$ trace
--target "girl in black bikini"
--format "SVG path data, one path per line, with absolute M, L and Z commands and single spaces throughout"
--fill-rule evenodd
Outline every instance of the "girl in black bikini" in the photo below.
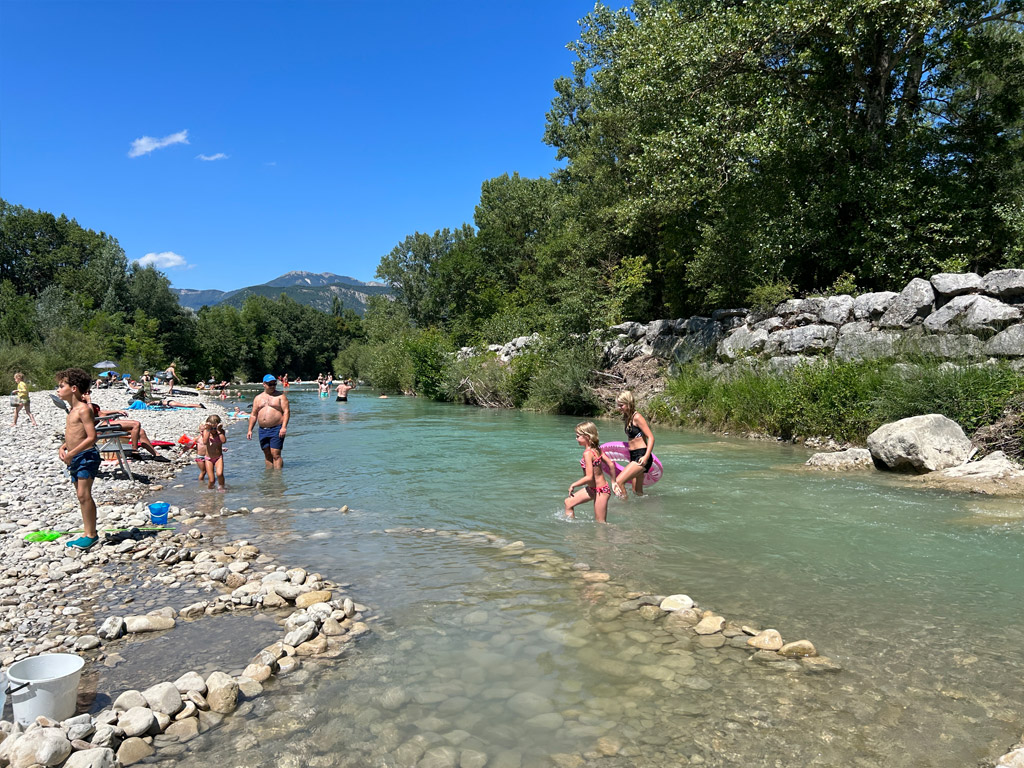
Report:
M 646 419 L 636 411 L 636 402 L 632 392 L 627 390 L 622 392 L 616 399 L 616 404 L 623 417 L 630 455 L 630 461 L 612 484 L 613 491 L 621 498 L 626 498 L 624 487 L 632 479 L 634 492 L 638 496 L 643 495 L 643 477 L 650 469 L 653 463 L 652 455 L 655 439 Z
M 596 523 L 606 523 L 607 509 L 611 491 L 604 474 L 605 468 L 614 468 L 614 463 L 606 459 L 601 451 L 597 427 L 591 422 L 582 422 L 576 426 L 576 438 L 578 443 L 584 450 L 581 465 L 585 476 L 569 485 L 570 496 L 564 500 L 566 519 L 575 519 L 573 508 L 590 500 L 594 502 Z M 573 493 L 578 486 L 583 486 L 584 490 L 578 493 Z

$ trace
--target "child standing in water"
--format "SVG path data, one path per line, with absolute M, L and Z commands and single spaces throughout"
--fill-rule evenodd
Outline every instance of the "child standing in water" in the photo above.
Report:
M 210 415 L 203 425 L 200 437 L 200 443 L 206 446 L 207 454 L 206 469 L 209 482 L 207 487 L 211 489 L 215 487 L 215 478 L 222 491 L 225 487 L 224 472 L 223 446 L 226 441 L 226 435 L 220 417 L 216 415 Z
M 597 426 L 591 422 L 582 422 L 575 427 L 576 441 L 584 449 L 581 465 L 585 474 L 582 478 L 569 485 L 570 496 L 564 500 L 566 519 L 575 519 L 573 508 L 592 499 L 594 503 L 596 522 L 606 523 L 607 511 L 611 490 L 604 473 L 607 467 L 614 475 L 614 463 L 605 459 L 601 451 Z M 574 493 L 575 489 L 583 485 L 584 491 Z
M 201 422 L 198 428 L 198 432 L 196 438 L 191 444 L 190 448 L 194 448 L 196 451 L 195 461 L 198 467 L 199 473 L 198 481 L 201 483 L 207 480 L 207 473 L 209 462 L 208 449 L 203 437 L 203 432 L 207 422 Z M 209 466 L 209 482 L 211 486 L 214 481 L 214 475 L 212 470 L 212 466 Z

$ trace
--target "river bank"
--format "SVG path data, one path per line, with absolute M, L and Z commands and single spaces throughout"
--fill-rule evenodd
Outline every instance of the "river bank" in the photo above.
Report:
M 65 417 L 57 408 L 37 409 L 35 428 L 26 419 L 0 439 L 0 561 L 4 562 L 0 587 L 0 662 L 5 668 L 22 659 L 44 653 L 74 652 L 87 660 L 77 709 L 88 712 L 61 723 L 38 721 L 27 727 L 13 721 L 0 722 L 0 765 L 90 765 L 131 764 L 159 752 L 173 758 L 183 744 L 220 725 L 226 715 L 249 708 L 268 678 L 300 669 L 303 659 L 316 665 L 337 658 L 354 639 L 368 632 L 366 607 L 352 600 L 343 587 L 302 568 L 289 568 L 248 541 L 227 539 L 222 522 L 227 516 L 249 514 L 247 508 L 204 512 L 173 507 L 165 529 L 149 528 L 147 504 L 193 462 L 176 447 L 160 460 L 131 459 L 135 481 L 128 480 L 113 462 L 105 462 L 94 486 L 102 542 L 86 553 L 64 547 L 63 540 L 27 543 L 23 536 L 37 530 L 73 531 L 80 522 L 77 500 L 56 456 Z M 255 626 L 242 632 L 267 641 L 261 650 L 213 628 L 204 632 L 203 651 L 177 661 L 149 659 L 145 669 L 131 663 L 132 656 L 146 657 L 145 639 L 174 633 L 175 628 L 229 613 L 281 625 L 277 632 Z M 133 411 L 152 438 L 173 441 L 178 434 L 195 434 L 199 420 L 222 409 L 214 400 L 203 409 L 162 412 Z M 93 399 L 103 409 L 123 408 L 124 393 L 99 391 Z M 137 680 L 127 680 L 116 669 L 123 664 Z M 227 672 L 209 667 L 227 662 Z M 103 686 L 117 679 L 116 689 Z

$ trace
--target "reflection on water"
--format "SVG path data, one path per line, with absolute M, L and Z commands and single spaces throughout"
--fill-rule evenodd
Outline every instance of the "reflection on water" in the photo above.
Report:
M 923 492 L 881 477 L 777 472 L 773 467 L 798 465 L 807 454 L 790 446 L 726 441 L 662 429 L 656 435 L 667 473 L 646 498 L 610 505 L 609 526 L 559 521 L 562 492 L 579 468 L 572 419 L 451 407 L 396 398 L 381 401 L 357 394 L 345 405 L 290 393 L 294 407 L 283 473 L 265 472 L 258 448 L 242 443 L 231 455 L 228 493 L 215 499 L 188 486 L 174 502 L 267 508 L 267 512 L 223 520 L 232 536 L 255 539 L 286 562 L 307 566 L 343 583 L 384 615 L 375 637 L 342 662 L 313 666 L 273 683 L 251 709 L 260 724 L 234 736 L 192 742 L 190 764 L 238 763 L 232 756 L 257 737 L 263 765 L 285 765 L 297 754 L 312 765 L 483 765 L 534 765 L 669 765 L 676 764 L 961 766 L 994 756 L 1016 739 L 1024 718 L 1014 682 L 1019 676 L 1020 526 L 965 523 L 1007 509 L 976 498 Z M 840 673 L 811 674 L 798 665 L 761 665 L 726 638 L 704 641 L 618 607 L 629 591 L 684 592 L 729 618 L 779 629 L 787 640 L 808 637 L 844 667 Z M 528 547 L 512 553 L 474 535 L 383 533 L 384 529 L 422 527 L 464 531 L 487 529 Z M 581 561 L 612 575 L 610 585 L 584 584 L 572 564 Z M 617 436 L 621 424 L 602 421 L 601 434 Z

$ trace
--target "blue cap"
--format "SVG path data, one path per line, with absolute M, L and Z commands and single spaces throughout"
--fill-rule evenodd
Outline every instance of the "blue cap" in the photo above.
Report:
M 269 374 L 266 374 L 263 379 L 263 383 L 276 382 L 277 378 L 273 375 Z

